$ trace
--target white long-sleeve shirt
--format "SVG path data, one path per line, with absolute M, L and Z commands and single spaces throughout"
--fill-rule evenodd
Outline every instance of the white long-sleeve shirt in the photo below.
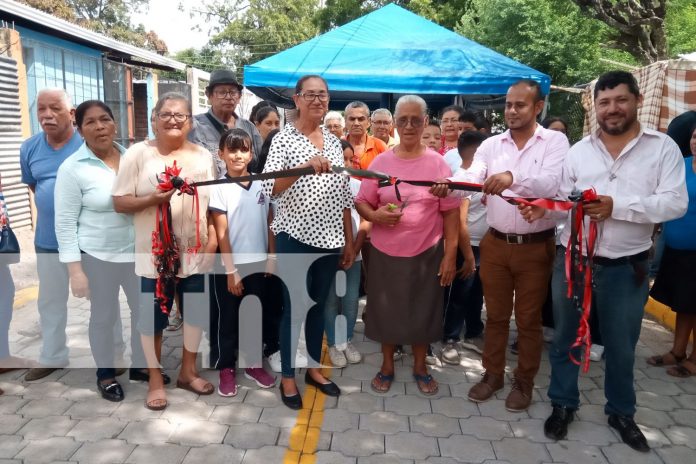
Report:
M 559 194 L 560 198 L 567 199 L 572 191 L 594 188 L 598 194 L 613 197 L 613 208 L 611 217 L 599 223 L 599 236 L 595 255 L 610 258 L 615 258 L 637 254 L 650 248 L 653 225 L 680 217 L 685 214 L 688 204 L 683 158 L 677 144 L 665 134 L 649 129 L 641 129 L 637 137 L 630 141 L 614 161 L 596 132 L 585 137 L 570 149 L 564 166 Z M 567 244 L 571 231 L 569 214 L 560 239 L 563 245 Z M 585 219 L 585 235 L 590 221 Z

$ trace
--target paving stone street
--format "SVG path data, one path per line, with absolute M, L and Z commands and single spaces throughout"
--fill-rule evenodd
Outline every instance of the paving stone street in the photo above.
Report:
M 545 390 L 549 381 L 549 365 L 545 358 L 536 382 L 534 403 L 526 413 L 507 412 L 503 404 L 509 385 L 495 399 L 478 405 L 466 400 L 468 390 L 482 373 L 480 357 L 464 350 L 461 366 L 436 366 L 431 369 L 441 385 L 438 395 L 429 398 L 419 394 L 411 376 L 412 357 L 408 356 L 397 362 L 396 379 L 389 393 L 380 395 L 371 391 L 370 382 L 381 362 L 378 344 L 364 339 L 360 321 L 355 345 L 366 356 L 363 363 L 330 372 L 344 394 L 338 399 L 326 397 L 302 433 L 317 431 L 315 450 L 302 454 L 289 452 L 295 428 L 308 411 L 294 412 L 282 405 L 277 389 L 262 391 L 241 375 L 237 377 L 241 387 L 236 397 L 202 396 L 171 387 L 167 391 L 170 406 L 163 412 L 152 412 L 143 407 L 147 385 L 130 383 L 122 377 L 127 399 L 120 404 L 102 400 L 96 390 L 91 356 L 87 336 L 88 302 L 71 298 L 68 333 L 72 361 L 71 368 L 60 370 L 37 382 L 23 382 L 23 370 L 0 375 L 0 387 L 6 391 L 0 398 L 0 463 L 78 462 L 83 463 L 260 463 L 307 462 L 336 464 L 401 463 L 563 463 L 572 464 L 595 463 L 691 463 L 696 449 L 696 380 L 669 378 L 662 368 L 648 367 L 644 358 L 669 349 L 671 333 L 646 317 L 636 356 L 637 419 L 653 450 L 648 454 L 637 453 L 621 443 L 618 434 L 608 427 L 603 410 L 603 362 L 593 363 L 588 374 L 580 378 L 582 404 L 577 420 L 570 426 L 568 440 L 554 443 L 543 435 L 543 422 L 551 411 Z M 40 340 L 17 336 L 17 330 L 30 324 L 37 314 L 34 300 L 15 311 L 11 332 L 11 343 L 15 355 L 36 358 Z M 166 334 L 162 363 L 171 377 L 176 378 L 182 336 L 180 331 Z M 202 370 L 204 377 L 216 383 L 216 371 Z M 130 325 L 126 305 L 122 312 L 125 333 Z M 301 391 L 306 390 L 298 374 Z

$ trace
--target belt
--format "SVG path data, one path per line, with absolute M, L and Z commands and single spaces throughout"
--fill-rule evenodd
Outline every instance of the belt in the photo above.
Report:
M 646 250 L 637 254 L 615 258 L 610 258 L 598 256 L 593 256 L 593 263 L 602 266 L 616 266 L 628 264 L 632 264 L 638 262 L 646 260 L 649 258 L 649 252 L 650 251 Z
M 551 238 L 554 238 L 556 234 L 556 229 L 554 228 L 548 229 L 540 232 L 525 234 L 503 233 L 493 228 L 489 228 L 489 232 L 495 237 L 505 241 L 509 244 L 514 244 L 518 245 L 523 244 L 542 243 Z

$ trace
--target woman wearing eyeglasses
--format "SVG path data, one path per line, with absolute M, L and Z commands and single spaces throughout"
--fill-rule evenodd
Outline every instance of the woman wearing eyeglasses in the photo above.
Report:
M 175 163 L 181 170 L 180 177 L 192 182 L 213 179 L 213 163 L 211 154 L 205 149 L 186 140 L 191 127 L 191 103 L 183 94 L 165 93 L 155 105 L 156 138 L 130 146 L 124 156 L 112 192 L 116 212 L 134 213 L 135 241 L 135 271 L 141 278 L 141 302 L 138 326 L 149 371 L 139 380 L 150 381 L 145 407 L 154 410 L 164 409 L 167 404 L 164 386 L 170 379 L 160 371 L 162 332 L 168 325 L 168 319 L 158 303 L 153 304 L 154 296 L 163 294 L 166 298 L 166 306 L 170 311 L 175 294 L 179 296 L 179 308 L 184 316 L 183 334 L 184 342 L 182 364 L 176 386 L 201 395 L 213 394 L 214 386 L 199 376 L 196 366 L 196 359 L 202 328 L 207 325 L 208 311 L 208 300 L 204 293 L 204 272 L 208 270 L 217 246 L 214 230 L 207 220 L 208 189 L 202 188 L 198 190 L 199 204 L 197 209 L 191 195 L 175 195 L 176 190 L 162 191 L 157 188 L 156 176 Z M 156 291 L 157 271 L 153 254 L 153 235 L 158 223 L 158 206 L 169 201 L 171 209 L 171 233 L 175 237 L 179 253 L 179 266 L 174 286 Z
M 402 183 L 398 185 L 400 199 L 393 187 L 379 188 L 376 179 L 363 179 L 356 201 L 356 207 L 363 218 L 373 224 L 371 235 L 371 248 L 367 285 L 369 317 L 366 322 L 365 336 L 382 343 L 383 362 L 381 367 L 370 385 L 375 392 L 384 393 L 389 390 L 394 379 L 394 351 L 397 344 L 411 344 L 414 358 L 413 375 L 420 393 L 433 396 L 438 390 L 438 384 L 427 371 L 425 359 L 429 344 L 442 338 L 444 287 L 451 283 L 455 274 L 459 224 L 459 199 L 450 197 L 438 198 L 431 194 L 428 188 Z M 413 94 L 400 97 L 396 105 L 394 119 L 401 142 L 393 148 L 375 158 L 368 169 L 405 179 L 418 180 L 428 179 L 435 180 L 451 176 L 450 170 L 442 156 L 421 144 L 421 138 L 427 119 L 427 106 L 423 99 Z
M 318 174 L 299 177 L 281 178 L 264 182 L 265 190 L 276 200 L 277 208 L 271 229 L 275 236 L 279 276 L 286 285 L 280 333 L 282 378 L 280 386 L 282 403 L 293 409 L 302 409 L 302 399 L 295 382 L 294 361 L 301 324 L 305 321 L 305 336 L 308 353 L 312 359 L 305 376 L 305 383 L 331 396 L 341 395 L 338 386 L 324 377 L 319 366 L 324 328 L 324 308 L 329 289 L 339 267 L 349 269 L 354 260 L 351 212 L 353 202 L 348 177 L 331 173 L 331 166 L 343 166 L 343 151 L 338 139 L 321 125 L 328 108 L 329 94 L 326 82 L 319 76 L 310 75 L 303 77 L 297 82 L 293 99 L 299 114 L 294 125 L 288 125 L 273 138 L 264 170 L 268 172 L 294 168 L 311 167 Z M 309 292 L 310 303 L 304 293 Z

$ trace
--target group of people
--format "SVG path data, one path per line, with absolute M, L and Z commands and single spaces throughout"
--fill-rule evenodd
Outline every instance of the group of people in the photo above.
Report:
M 370 385 L 378 394 L 389 391 L 403 344 L 412 346 L 414 383 L 423 395 L 437 394 L 438 382 L 427 370 L 433 356 L 431 344 L 442 341 L 442 362 L 460 364 L 460 346 L 481 353 L 484 375 L 468 392 L 469 401 L 486 402 L 504 388 L 510 319 L 515 316 L 518 358 L 504 406 L 514 412 L 529 408 L 543 348 L 542 307 L 552 314 L 555 332 L 550 350 L 552 411 L 543 428 L 550 439 L 564 439 L 580 405 L 578 386 L 580 348 L 575 344 L 583 295 L 569 296 L 565 256 L 570 243 L 588 257 L 587 244 L 574 242 L 571 216 L 518 200 L 536 198 L 567 200 L 580 191 L 596 189 L 597 199 L 583 205 L 585 235 L 591 222 L 600 230 L 593 261 L 592 309 L 606 348 L 605 413 L 626 444 L 642 452 L 650 448 L 635 422 L 634 353 L 648 291 L 647 265 L 654 224 L 665 223 L 666 250 L 653 294 L 685 310 L 672 351 L 650 362 L 674 366 L 682 376 L 696 374 L 696 358 L 684 355 L 689 334 L 694 330 L 691 288 L 676 271 L 692 261 L 694 214 L 687 198 L 696 194 L 693 163 L 668 136 L 641 126 L 636 115 L 643 98 L 632 74 L 618 71 L 602 75 L 593 87 L 598 130 L 570 148 L 565 122 L 557 118 L 538 123 L 545 99 L 538 82 L 523 79 L 508 87 L 504 113 L 507 130 L 492 137 L 490 123 L 456 105 L 444 108 L 439 123 L 432 123 L 425 100 L 413 94 L 400 97 L 393 112 L 352 101 L 343 114 L 329 111 L 330 92 L 326 81 L 318 75 L 303 76 L 293 89 L 297 118 L 280 129 L 280 112 L 267 101 L 256 106 L 249 121 L 235 113 L 243 87 L 230 71 L 213 71 L 206 93 L 211 105 L 209 112 L 193 116 L 189 99 L 172 92 L 160 97 L 152 116 L 154 138 L 125 148 L 116 144 L 114 116 L 105 102 L 90 100 L 73 109 L 68 94 L 58 89 L 42 90 L 36 104 L 43 132 L 27 140 L 21 147 L 22 179 L 35 194 L 38 216 L 35 240 L 40 287 L 38 304 L 43 340 L 39 365 L 28 372 L 25 380 L 36 380 L 69 363 L 65 334 L 68 292 L 90 299 L 89 338 L 97 368 L 97 388 L 106 400 L 121 401 L 125 394 L 118 380 L 119 292 L 123 288 L 131 314 L 131 379 L 149 382 L 145 406 L 156 411 L 167 407 L 166 385 L 172 381 L 161 368 L 162 334 L 174 303 L 184 318 L 182 363 L 175 385 L 202 395 L 235 396 L 237 370 L 263 388 L 273 388 L 277 379 L 264 368 L 260 352 L 279 367 L 281 400 L 290 408 L 301 409 L 303 399 L 295 379 L 295 367 L 306 367 L 304 383 L 332 396 L 340 395 L 340 386 L 323 376 L 320 364 L 324 334 L 333 367 L 361 362 L 361 354 L 352 341 L 361 294 L 366 294 L 365 337 L 381 343 L 382 363 Z M 262 309 L 257 350 L 239 344 L 249 294 L 257 297 Z M 204 330 L 210 338 L 210 366 L 220 371 L 217 387 L 201 377 L 195 362 Z M 432 187 L 402 183 L 384 187 L 374 175 L 350 176 L 351 168 L 379 172 L 402 180 L 432 180 Z M 174 168 L 184 185 L 167 184 L 164 168 Z M 453 189 L 458 181 L 480 185 L 479 192 Z M 304 332 L 307 358 L 298 353 L 299 337 Z M 0 308 L 4 331 L 10 326 L 6 309 Z M 696 132 L 691 128 L 691 150 L 696 152 Z M 480 314 L 486 301 L 485 329 Z M 263 180 L 245 177 L 261 172 Z M 213 186 L 194 185 L 217 179 Z

